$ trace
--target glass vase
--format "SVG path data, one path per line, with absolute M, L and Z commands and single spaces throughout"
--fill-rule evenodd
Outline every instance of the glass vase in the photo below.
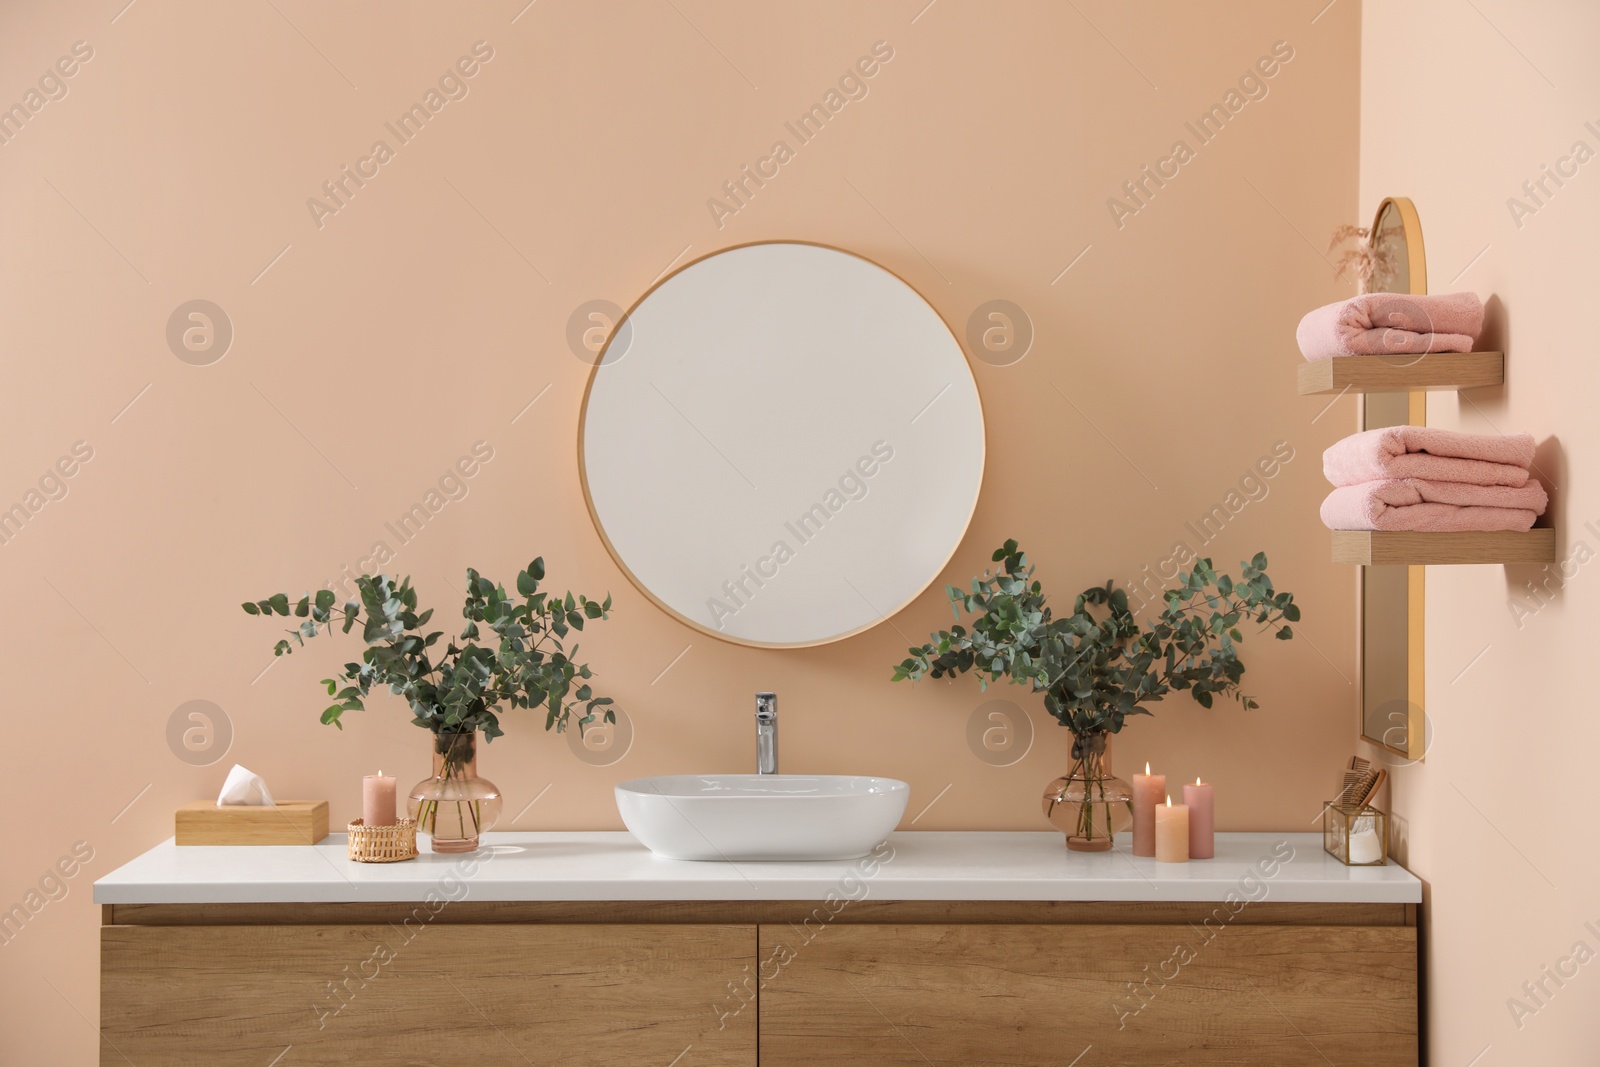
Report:
M 410 792 L 407 805 L 410 816 L 416 821 L 418 831 L 429 835 L 432 850 L 441 853 L 469 852 L 478 848 L 481 834 L 489 830 L 499 818 L 503 801 L 498 787 L 488 780 L 478 776 L 476 766 L 477 732 L 442 733 L 433 734 L 433 775 L 420 781 Z
M 1105 732 L 1075 736 L 1072 748 L 1073 762 L 1068 774 L 1049 783 L 1044 792 L 1042 806 L 1047 820 L 1065 835 L 1067 849 L 1088 852 L 1105 851 L 1111 848 L 1114 834 L 1129 829 L 1132 824 L 1132 793 L 1129 785 L 1112 775 Z

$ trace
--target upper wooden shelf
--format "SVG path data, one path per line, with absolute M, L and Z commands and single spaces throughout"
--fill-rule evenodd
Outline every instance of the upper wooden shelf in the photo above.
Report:
M 1350 531 L 1332 531 L 1332 562 L 1367 565 L 1540 564 L 1554 562 L 1557 557 L 1556 530 L 1549 528 L 1537 528 L 1526 531 L 1472 532 Z
M 1452 390 L 1499 385 L 1504 382 L 1504 354 L 1500 352 L 1472 352 L 1399 355 L 1343 356 L 1305 362 L 1298 368 L 1298 391 L 1300 395 L 1339 393 L 1347 391 L 1368 393 Z

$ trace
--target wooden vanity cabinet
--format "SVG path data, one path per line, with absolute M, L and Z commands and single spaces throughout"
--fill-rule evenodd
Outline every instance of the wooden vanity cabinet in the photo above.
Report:
M 102 938 L 102 1064 L 386 1067 L 458 1063 L 596 1065 L 817 1067 L 830 1064 L 1051 1067 L 1361 1064 L 1382 1067 L 1418 1064 L 1416 905 L 1255 903 L 1235 914 L 1209 904 L 862 901 L 838 907 L 786 902 L 455 903 L 421 923 L 413 906 L 394 904 L 106 905 Z

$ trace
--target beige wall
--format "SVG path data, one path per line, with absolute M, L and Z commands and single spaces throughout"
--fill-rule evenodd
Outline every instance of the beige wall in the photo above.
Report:
M 1582 678 L 1600 618 L 1600 565 L 1582 563 L 1600 551 L 1600 497 L 1580 472 L 1597 445 L 1592 311 L 1600 273 L 1592 244 L 1600 219 L 1600 162 L 1560 164 L 1582 141 L 1586 158 L 1600 150 L 1600 80 L 1590 53 L 1600 34 L 1600 8 L 1575 1 L 1528 4 L 1368 0 L 1362 18 L 1361 201 L 1367 212 L 1386 194 L 1413 197 L 1425 232 L 1431 292 L 1474 290 L 1490 305 L 1490 343 L 1507 351 L 1507 383 L 1501 388 L 1432 396 L 1429 423 L 1479 432 L 1531 431 L 1540 442 L 1537 471 L 1550 488 L 1564 568 L 1434 567 L 1427 574 L 1427 710 L 1434 739 L 1425 763 L 1396 774 L 1392 805 L 1405 822 L 1407 863 L 1429 884 L 1426 933 L 1429 1064 L 1456 1067 L 1484 1053 L 1480 1064 L 1589 1065 L 1600 1061 L 1600 964 L 1565 963 L 1579 942 L 1600 953 L 1600 896 L 1600 866 L 1581 821 L 1594 796 L 1593 754 L 1600 734 Z M 1540 178 L 1544 165 L 1578 173 L 1530 199 L 1521 185 Z M 1546 966 L 1579 972 L 1561 986 L 1544 976 Z M 1522 984 L 1544 980 L 1546 991 L 1529 998 Z
M 0 1060 L 88 1064 L 95 1048 L 97 920 L 89 882 L 168 835 L 175 806 L 213 793 L 234 760 L 265 774 L 280 797 L 329 797 L 336 823 L 357 813 L 359 775 L 381 768 L 411 780 L 426 772 L 425 737 L 385 698 L 339 733 L 318 725 L 318 680 L 359 649 L 333 641 L 268 668 L 275 628 L 238 612 L 240 600 L 327 582 L 383 542 L 447 619 L 465 565 L 505 579 L 542 552 L 556 584 L 617 597 L 616 618 L 583 641 L 604 689 L 630 714 L 637 737 L 619 763 L 596 767 L 515 715 L 481 767 L 505 789 L 515 828 L 618 828 L 611 783 L 641 774 L 748 766 L 753 690 L 781 692 L 786 769 L 882 773 L 911 781 L 917 828 L 1038 828 L 1041 787 L 1063 769 L 1064 737 L 1020 692 L 980 695 L 975 684 L 890 686 L 889 665 L 948 614 L 937 587 L 883 626 L 838 645 L 801 652 L 747 651 L 696 635 L 657 612 L 610 561 L 584 510 L 575 469 L 575 429 L 587 367 L 566 348 L 568 315 L 591 298 L 626 304 L 672 263 L 744 240 L 795 237 L 841 245 L 881 262 L 917 285 L 960 334 L 977 306 L 1000 297 L 1025 308 L 1037 333 L 1032 353 L 1012 367 L 976 366 L 990 421 L 989 471 L 972 532 L 940 583 L 972 575 L 1004 537 L 1019 537 L 1059 596 L 1158 564 L 1279 442 L 1294 455 L 1204 550 L 1229 567 L 1261 547 L 1305 607 L 1304 641 L 1248 643 L 1253 713 L 1170 700 L 1123 735 L 1118 761 L 1216 781 L 1224 829 L 1308 829 L 1354 734 L 1354 574 L 1328 564 L 1318 453 L 1353 421 L 1353 405 L 1293 396 L 1293 328 L 1302 311 L 1348 291 L 1319 257 L 1328 232 L 1357 208 L 1357 5 L 1239 3 L 1130 10 L 1121 5 L 906 0 L 758 6 L 697 1 L 457 5 L 328 5 L 99 0 L 93 4 L 6 4 L 0 12 L 0 104 L 17 100 L 80 39 L 94 54 L 0 151 L 0 315 L 7 417 L 0 421 L 0 502 L 9 507 L 81 440 L 90 458 L 0 551 L 12 747 L 0 790 L 9 819 L 0 907 L 23 901 L 77 841 L 93 856 L 1 951 Z M 880 40 L 895 52 L 856 100 L 720 228 L 706 202 Z M 494 50 L 456 99 L 320 227 L 306 203 L 479 40 Z M 976 759 L 965 738 L 974 709 L 995 696 L 1020 700 L 1040 735 L 1021 762 L 1001 769 Z M 236 333 L 225 359 L 200 367 L 176 359 L 163 334 L 175 307 L 200 297 L 223 307 Z M 232 725 L 231 747 L 218 764 L 193 767 L 168 748 L 168 720 L 190 700 L 214 701 Z M 408 544 L 385 530 L 481 439 L 494 457 Z M 1294 54 L 1209 145 L 1186 130 L 1279 42 Z M 1194 157 L 1119 229 L 1106 201 L 1182 139 Z M 1500 577 L 1484 569 L 1437 590 L 1502 627 Z M 1485 668 L 1552 659 L 1558 608 Z M 1481 219 L 1438 229 L 1447 264 L 1491 226 L 1504 180 L 1487 186 Z M 1472 152 L 1440 144 L 1423 172 L 1461 183 Z M 1526 262 L 1574 226 L 1541 220 L 1511 254 Z M 1515 974 L 1561 948 L 1565 927 L 1552 925 L 1547 949 L 1504 963 Z M 1558 147 L 1577 127 L 1528 144 L 1525 164 Z M 1543 850 L 1559 880 L 1578 880 L 1570 860 Z M 1553 390 L 1519 371 L 1512 390 Z M 1509 887 L 1541 890 L 1507 863 Z

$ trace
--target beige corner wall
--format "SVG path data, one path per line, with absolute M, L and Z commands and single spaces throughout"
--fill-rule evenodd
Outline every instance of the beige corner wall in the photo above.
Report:
M 358 813 L 359 776 L 380 768 L 412 781 L 427 771 L 426 738 L 384 697 L 340 733 L 318 725 L 318 680 L 359 650 L 331 640 L 268 669 L 275 628 L 238 611 L 241 599 L 320 586 L 384 547 L 448 620 L 465 565 L 505 579 L 541 552 L 557 586 L 616 596 L 617 614 L 582 646 L 635 729 L 631 750 L 610 766 L 515 716 L 481 765 L 507 792 L 507 823 L 517 829 L 620 828 L 610 789 L 622 777 L 749 765 L 753 691 L 780 692 L 786 769 L 897 775 L 914 786 L 906 823 L 921 828 L 1040 828 L 1040 789 L 1064 768 L 1064 735 L 1019 692 L 980 695 L 975 684 L 891 686 L 889 664 L 948 615 L 938 586 L 878 629 L 827 648 L 782 652 L 729 647 L 672 623 L 627 583 L 589 524 L 574 467 L 578 403 L 588 368 L 566 344 L 569 316 L 589 299 L 626 305 L 670 265 L 739 241 L 791 237 L 837 244 L 879 261 L 917 285 L 961 335 L 978 305 L 999 298 L 1023 307 L 1036 333 L 1031 352 L 1013 367 L 975 366 L 991 429 L 987 482 L 971 534 L 940 582 L 966 580 L 1006 536 L 1019 537 L 1058 596 L 1162 564 L 1182 540 L 1230 567 L 1259 548 L 1305 607 L 1304 641 L 1250 640 L 1248 678 L 1260 712 L 1169 700 L 1118 743 L 1118 762 L 1215 780 L 1224 829 L 1308 829 L 1354 734 L 1354 574 L 1328 565 L 1317 455 L 1353 418 L 1353 404 L 1294 397 L 1293 327 L 1303 310 L 1347 292 L 1319 255 L 1328 233 L 1357 207 L 1358 8 L 1349 3 L 1229 3 L 1131 10 L 1117 3 L 827 2 L 774 6 L 675 0 L 438 5 L 44 1 L 0 6 L 0 105 L 24 96 L 78 40 L 93 52 L 0 150 L 0 332 L 7 417 L 0 421 L 0 505 L 20 503 L 61 456 L 93 450 L 0 550 L 10 747 L 0 797 L 8 816 L 0 907 L 40 905 L 1 952 L 0 1061 L 93 1063 L 97 936 L 89 883 L 170 834 L 174 807 L 212 793 L 235 760 L 264 774 L 279 797 L 329 797 L 336 824 Z M 720 226 L 706 203 L 881 40 L 894 56 L 780 174 Z M 335 214 L 306 206 L 480 40 L 493 58 Z M 1039 736 L 1013 766 L 990 766 L 968 747 L 974 709 L 993 697 L 1016 699 Z M 173 309 L 194 298 L 214 301 L 233 323 L 232 348 L 207 367 L 180 362 L 164 336 Z M 493 457 L 405 544 L 389 528 L 481 441 Z M 232 737 L 186 762 L 168 742 L 174 712 L 195 699 L 220 707 Z M 1292 53 L 1205 145 L 1185 125 L 1211 109 L 1279 42 Z M 1118 227 L 1107 201 L 1183 140 L 1192 158 Z M 1210 545 L 1186 528 L 1217 503 L 1234 509 Z M 63 886 L 46 876 L 79 843 L 89 858 Z M 1263 482 L 1253 471 L 1275 448 L 1294 457 Z M 1498 589 L 1459 599 L 1493 620 Z M 759 423 L 752 412 L 721 428 L 733 440 Z M 1538 658 L 1550 644 L 1527 638 L 1517 655 Z M 1470 152 L 1438 170 L 1457 181 Z
M 1487 343 L 1508 353 L 1504 387 L 1431 396 L 1429 423 L 1476 432 L 1532 432 L 1540 443 L 1536 471 L 1550 489 L 1563 566 L 1430 568 L 1427 575 L 1427 711 L 1433 738 L 1425 763 L 1396 773 L 1392 804 L 1404 823 L 1406 861 L 1428 884 L 1425 931 L 1429 1065 L 1576 1067 L 1600 1063 L 1600 964 L 1579 964 L 1600 951 L 1600 862 L 1584 823 L 1593 801 L 1599 728 L 1586 687 L 1600 620 L 1600 563 L 1600 499 L 1583 463 L 1600 445 L 1594 409 L 1597 383 L 1593 314 L 1600 270 L 1594 247 L 1600 219 L 1600 81 L 1591 52 L 1600 35 L 1600 10 L 1592 4 L 1369 0 L 1362 15 L 1361 201 L 1367 215 L 1385 194 L 1413 197 L 1425 232 L 1431 292 L 1474 290 L 1489 304 Z M 1569 173 L 1529 195 L 1522 183 L 1540 181 L 1546 166 Z

